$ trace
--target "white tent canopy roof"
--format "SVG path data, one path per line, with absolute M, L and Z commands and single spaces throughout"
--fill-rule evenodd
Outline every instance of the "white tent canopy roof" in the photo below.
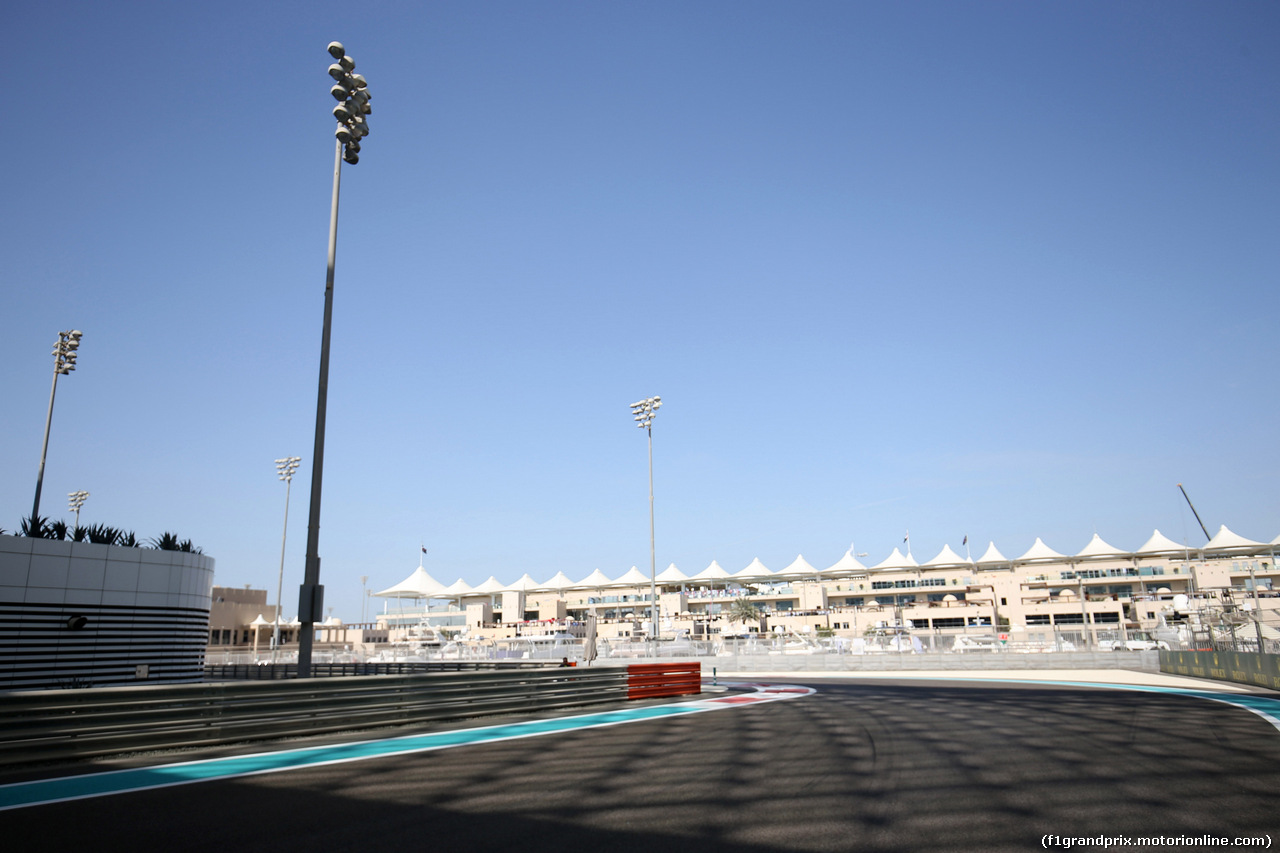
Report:
M 540 588 L 558 591 L 574 586 L 573 582 L 563 571 L 559 571 L 553 577 L 543 584 Z
M 455 582 L 441 591 L 441 596 L 458 597 L 469 594 L 473 592 L 473 588 L 462 579 L 458 578 Z
M 1230 550 L 1263 547 L 1263 543 L 1247 539 L 1228 529 L 1225 525 L 1221 525 L 1219 530 L 1208 543 L 1204 546 L 1204 550 Z
M 1094 558 L 1124 556 L 1125 552 L 1118 550 L 1101 539 L 1099 535 L 1095 533 L 1088 544 L 1079 552 L 1075 556 L 1078 558 Z
M 888 557 L 874 566 L 870 567 L 869 571 L 877 571 L 904 568 L 917 568 L 919 564 L 915 560 L 911 555 L 903 556 L 896 546 Z
M 972 561 L 961 557 L 952 550 L 947 543 L 938 555 L 923 564 L 925 567 L 933 566 L 973 565 Z
M 537 583 L 528 573 L 524 573 L 518 580 L 504 588 L 504 591 L 520 591 L 527 592 L 540 588 Z
M 658 574 L 656 578 L 657 582 L 662 583 L 679 583 L 688 580 L 688 576 L 683 573 L 673 562 L 668 567 Z
M 736 579 L 759 578 L 769 578 L 774 576 L 774 573 L 770 570 L 756 557 L 746 567 L 736 572 L 731 576 Z
M 479 585 L 473 588 L 472 593 L 489 594 L 495 594 L 502 591 L 505 587 L 492 574 L 488 579 Z
M 804 559 L 802 555 L 798 555 L 796 559 L 786 567 L 776 573 L 777 576 L 786 577 L 808 577 L 817 575 L 817 570 Z
M 1159 554 L 1181 552 L 1192 550 L 1187 546 L 1178 544 L 1165 536 L 1156 528 L 1151 536 L 1134 554 Z
M 976 561 L 978 565 L 983 565 L 1005 563 L 1010 562 L 999 550 L 995 545 L 993 541 L 989 541 L 989 546 L 981 557 Z
M 581 581 L 574 585 L 578 587 L 597 588 L 610 585 L 613 582 L 598 568 Z
M 446 588 L 440 583 L 430 576 L 422 566 L 418 566 L 411 575 L 399 583 L 387 589 L 372 594 L 377 597 L 400 598 L 428 598 L 436 596 Z
M 274 625 L 274 622 L 266 620 L 261 613 L 250 623 L 250 626 L 258 627 L 265 626 Z
M 866 567 L 857 560 L 850 549 L 834 564 L 823 572 L 826 574 L 832 575 L 845 574 L 861 574 L 867 571 Z
M 1044 543 L 1040 537 L 1037 537 L 1031 547 L 1021 556 L 1015 562 L 1022 562 L 1060 560 L 1067 559 L 1064 555 L 1050 548 Z
M 650 583 L 650 577 L 639 570 L 637 566 L 632 566 L 627 572 L 614 581 L 614 585 L 621 586 L 630 586 L 641 585 Z
M 717 563 L 714 559 L 711 564 L 704 570 L 693 576 L 692 580 L 717 580 L 730 578 L 730 574 Z

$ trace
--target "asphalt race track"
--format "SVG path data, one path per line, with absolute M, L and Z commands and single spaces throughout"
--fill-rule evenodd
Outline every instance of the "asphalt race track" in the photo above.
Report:
M 989 851 L 1041 849 L 1042 836 L 1269 836 L 1280 844 L 1280 731 L 1256 714 L 1230 705 L 1172 694 L 1002 683 L 902 681 L 822 682 L 814 696 L 712 712 L 45 805 L 0 812 L 0 826 L 14 850 L 332 851 L 423 850 L 472 851 Z

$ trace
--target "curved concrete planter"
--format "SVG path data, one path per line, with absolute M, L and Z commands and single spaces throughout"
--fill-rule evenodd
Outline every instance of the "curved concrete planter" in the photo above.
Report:
M 143 682 L 201 681 L 215 559 L 199 554 L 0 535 L 0 690 L 40 687 L 80 687 Z

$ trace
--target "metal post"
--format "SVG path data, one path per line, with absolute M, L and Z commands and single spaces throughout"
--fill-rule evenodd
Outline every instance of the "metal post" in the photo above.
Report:
M 277 611 L 275 616 L 273 632 L 272 663 L 276 663 L 277 655 L 280 644 L 280 623 L 283 611 L 282 600 L 282 590 L 287 534 L 287 529 L 293 469 L 287 465 L 294 460 L 287 460 L 286 468 L 281 471 L 288 474 L 284 478 L 286 482 L 286 502 L 282 535 L 282 543 L 277 595 Z
M 38 516 L 46 458 L 51 426 L 51 421 L 56 391 L 56 385 L 59 371 L 55 368 L 49 402 L 36 488 L 31 516 L 31 524 L 34 528 Z
M 1090 633 L 1089 616 L 1087 608 L 1087 601 L 1084 588 L 1083 576 L 1078 565 L 1076 570 L 1082 614 L 1082 638 L 1087 650 L 1092 651 L 1094 644 L 1090 640 Z
M 334 285 L 342 151 L 342 142 L 336 143 L 327 264 L 327 269 L 313 460 L 306 558 L 303 583 L 300 589 L 299 618 L 302 623 L 299 638 L 298 678 L 310 678 L 315 623 L 323 619 L 323 586 L 319 583 L 320 563 L 318 548 L 326 410 L 333 295 Z
M 1264 641 L 1260 619 L 1261 615 L 1255 570 L 1252 559 L 1249 560 L 1249 571 L 1251 582 L 1253 605 L 1253 618 L 1256 632 L 1258 647 L 1258 652 L 1260 655 L 1264 653 Z
M 657 411 L 661 406 L 661 397 L 655 396 L 638 401 L 630 406 L 637 426 L 646 430 L 648 439 L 649 469 L 650 538 L 651 562 L 651 608 L 652 640 L 657 641 L 660 636 L 658 600 L 656 590 L 656 557 L 654 528 L 653 479 L 652 423 Z
M 656 561 L 654 515 L 653 468 L 652 439 L 651 425 L 647 428 L 648 438 L 649 466 L 649 490 L 651 545 L 651 618 L 653 630 L 653 637 L 655 641 L 659 639 L 660 631 L 658 619 L 659 613 L 656 589 Z
M 36 524 L 38 519 L 43 477 L 45 467 L 58 374 L 68 374 L 75 369 L 79 344 L 82 334 L 78 329 L 60 332 L 52 354 L 55 360 L 55 368 L 52 383 L 37 482 L 30 521 L 32 534 L 36 533 Z

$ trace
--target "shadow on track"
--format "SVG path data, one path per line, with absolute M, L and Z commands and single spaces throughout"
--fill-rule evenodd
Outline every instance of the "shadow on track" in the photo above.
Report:
M 1167 695 L 1064 688 L 861 683 L 856 685 L 822 684 L 818 695 L 799 700 L 698 715 L 24 809 L 4 813 L 10 836 L 37 840 L 33 849 L 101 849 L 108 838 L 141 847 L 228 851 L 423 849 L 530 851 L 711 851 L 858 850 L 862 851 L 1019 850 L 1038 848 L 1042 834 L 1097 836 L 1277 834 L 1276 804 L 1280 783 L 1280 733 L 1251 713 L 1215 703 Z

